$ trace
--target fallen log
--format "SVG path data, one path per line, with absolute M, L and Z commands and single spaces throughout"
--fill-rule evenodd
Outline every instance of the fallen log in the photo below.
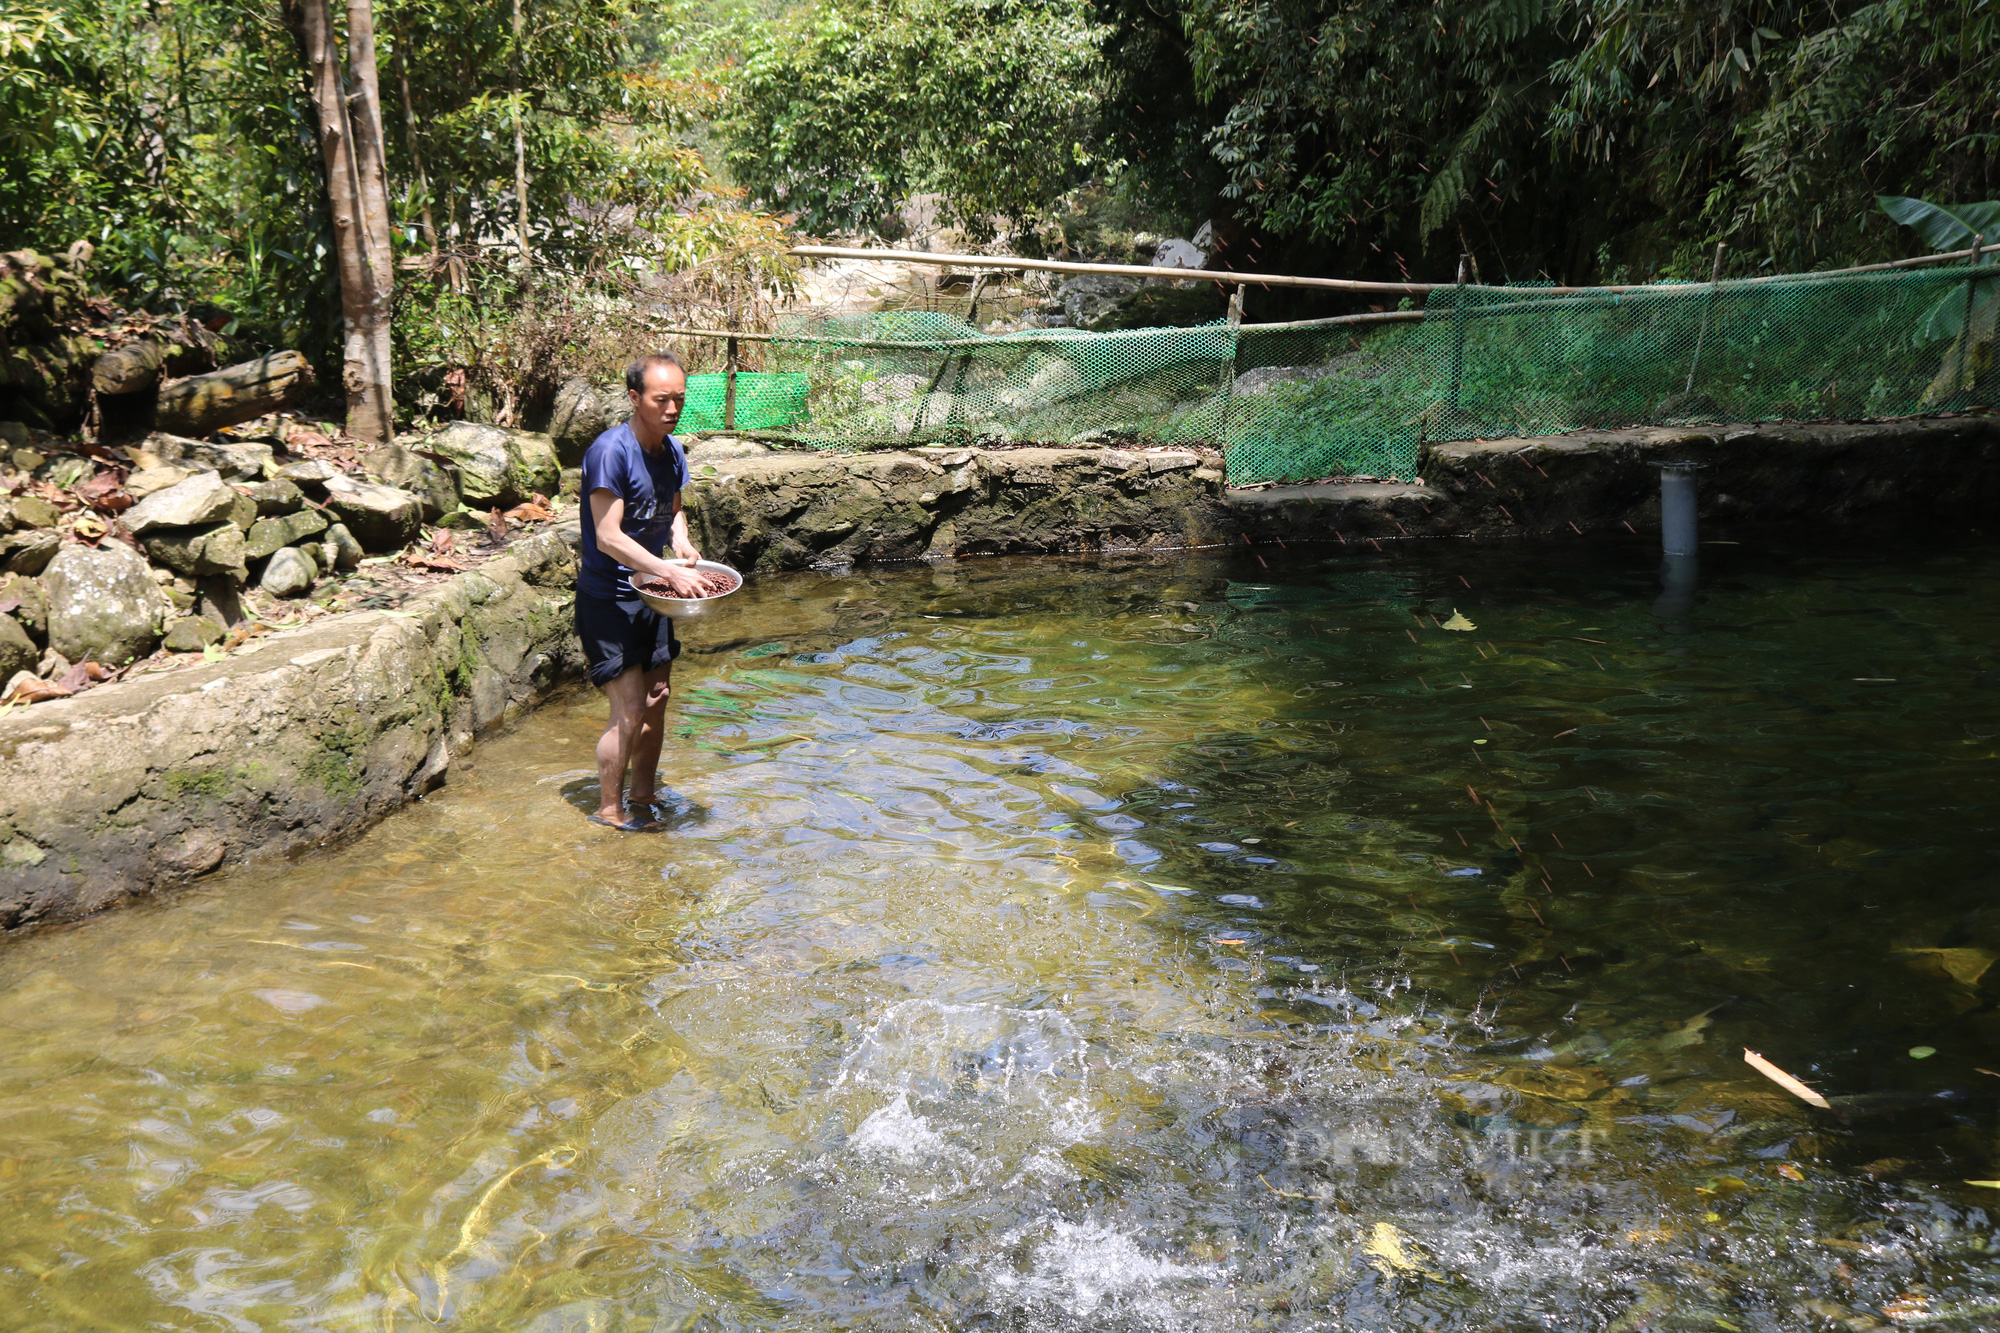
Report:
M 92 387 L 99 395 L 122 395 L 152 388 L 158 381 L 167 363 L 169 350 L 165 343 L 143 339 L 103 353 L 97 357 L 91 368 Z
M 288 350 L 270 353 L 255 360 L 163 384 L 159 390 L 154 420 L 155 429 L 174 434 L 200 437 L 227 426 L 237 424 L 295 404 L 314 381 L 311 366 L 302 353 Z

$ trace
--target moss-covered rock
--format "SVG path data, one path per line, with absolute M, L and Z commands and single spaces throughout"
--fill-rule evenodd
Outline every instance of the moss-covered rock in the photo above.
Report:
M 476 509 L 507 508 L 530 499 L 534 494 L 555 495 L 560 482 L 560 468 L 551 439 L 545 435 L 479 423 L 454 421 L 427 441 L 425 448 L 449 460 L 457 473 L 459 493 L 466 505 Z
M 282 548 L 301 544 L 306 538 L 327 530 L 328 520 L 317 510 L 303 509 L 288 514 L 259 519 L 252 525 L 245 541 L 244 554 L 247 560 L 264 559 Z
M 114 667 L 151 653 L 159 638 L 168 606 L 144 560 L 126 545 L 107 541 L 100 549 L 77 545 L 65 547 L 54 558 L 41 580 L 48 597 L 49 646 L 70 662 L 94 660 Z
M 246 546 L 244 532 L 233 522 L 224 521 L 205 528 L 178 528 L 157 530 L 145 539 L 146 552 L 153 562 L 180 575 L 191 578 L 218 574 L 230 576 L 240 582 L 246 577 Z

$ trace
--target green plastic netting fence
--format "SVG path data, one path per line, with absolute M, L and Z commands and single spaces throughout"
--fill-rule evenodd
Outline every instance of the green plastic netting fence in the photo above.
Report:
M 733 427 L 747 432 L 792 426 L 805 418 L 810 386 L 808 377 L 800 374 L 738 373 Z M 695 374 L 687 377 L 687 397 L 677 430 L 687 432 L 722 429 L 725 419 L 727 376 L 723 374 Z
M 1048 328 L 988 336 L 952 314 L 918 310 L 855 316 L 787 316 L 766 353 L 767 372 L 738 374 L 737 428 L 774 428 L 803 445 L 841 449 L 941 443 L 1204 444 L 1223 448 L 1234 483 L 1351 475 L 1412 476 L 1422 441 L 1553 434 L 1585 427 L 1887 417 L 1993 405 L 2000 392 L 1994 349 L 2000 265 L 1579 290 L 1526 287 L 1444 287 L 1429 294 L 1422 323 L 1163 328 L 1097 333 Z M 692 377 L 684 430 L 720 425 L 723 375 Z

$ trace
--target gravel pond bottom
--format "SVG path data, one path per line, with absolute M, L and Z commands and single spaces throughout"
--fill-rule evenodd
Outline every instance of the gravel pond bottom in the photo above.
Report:
M 447 787 L 342 849 L 240 870 L 155 904 L 12 942 L 0 960 L 0 1328 L 26 1330 L 1668 1330 L 1992 1328 L 2000 1319 L 2000 1179 L 2000 708 L 2000 545 L 1972 541 L 1912 550 L 1716 546 L 1663 587 L 1657 554 L 1640 542 L 1504 548 L 1418 543 L 1395 555 L 1020 560 L 758 579 L 689 631 L 670 711 L 664 833 L 630 836 L 587 824 L 602 697 L 579 690 L 482 748 Z M 1832 1109 L 1811 1108 L 1744 1064 L 1749 1046 L 1822 1091 Z

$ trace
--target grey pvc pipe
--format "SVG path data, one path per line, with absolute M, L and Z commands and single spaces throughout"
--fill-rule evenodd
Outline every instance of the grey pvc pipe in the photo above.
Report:
M 1697 510 L 1698 496 L 1695 472 L 1697 465 L 1689 462 L 1672 462 L 1661 465 L 1661 533 L 1663 553 L 1668 557 L 1697 555 L 1699 547 Z
M 1689 618 L 1696 603 L 1699 580 L 1699 555 L 1668 554 L 1663 559 L 1661 573 L 1662 590 L 1654 605 L 1655 615 L 1671 622 L 1682 622 Z

